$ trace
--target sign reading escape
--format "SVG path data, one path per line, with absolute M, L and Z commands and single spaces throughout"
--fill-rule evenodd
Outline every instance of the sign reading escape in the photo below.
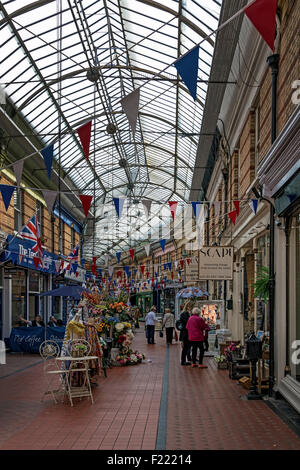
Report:
M 207 246 L 209 247 L 202 247 L 199 251 L 199 279 L 208 280 L 231 280 L 233 275 L 233 254 L 234 252 L 233 247 Z

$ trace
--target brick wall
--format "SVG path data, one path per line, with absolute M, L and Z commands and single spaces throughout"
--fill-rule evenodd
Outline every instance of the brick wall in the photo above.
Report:
M 253 180 L 255 176 L 255 113 L 252 109 L 249 114 L 241 135 L 240 140 L 240 197 L 243 198 L 248 188 Z M 233 209 L 233 206 L 230 207 Z

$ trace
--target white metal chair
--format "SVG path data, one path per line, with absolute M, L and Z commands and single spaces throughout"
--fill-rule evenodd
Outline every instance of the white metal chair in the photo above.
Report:
M 90 382 L 89 373 L 89 364 L 88 360 L 82 360 L 81 357 L 85 357 L 89 356 L 91 349 L 89 342 L 84 339 L 76 339 L 70 341 L 69 346 L 70 356 L 78 359 L 70 361 L 68 380 L 69 380 L 69 396 L 72 407 L 73 405 L 72 398 L 90 397 L 92 403 L 93 403 L 93 399 Z M 76 383 L 77 380 L 77 384 L 72 383 L 73 380 Z
M 43 368 L 44 376 L 46 380 L 47 384 L 47 389 L 44 393 L 41 400 L 42 402 L 45 396 L 51 394 L 55 403 L 58 403 L 56 399 L 56 394 L 69 394 L 68 387 L 69 389 L 68 371 L 62 370 L 59 366 L 57 359 L 60 353 L 60 347 L 55 341 L 51 340 L 46 340 L 41 344 L 39 349 L 40 355 L 44 361 Z M 52 385 L 55 377 L 59 377 L 60 381 L 59 385 L 54 389 Z

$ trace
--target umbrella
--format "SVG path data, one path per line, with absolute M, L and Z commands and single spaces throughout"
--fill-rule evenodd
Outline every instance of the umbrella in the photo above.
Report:
M 177 293 L 176 297 L 187 298 L 192 298 L 205 296 L 209 296 L 209 294 L 207 291 L 203 290 L 203 292 L 200 288 L 196 287 L 189 287 L 181 290 Z
M 60 288 L 59 288 L 39 294 L 41 296 L 56 296 L 71 297 L 75 299 L 76 300 L 80 300 L 82 293 L 87 290 L 86 289 L 82 287 L 77 285 L 72 285 L 74 286 L 64 286 Z

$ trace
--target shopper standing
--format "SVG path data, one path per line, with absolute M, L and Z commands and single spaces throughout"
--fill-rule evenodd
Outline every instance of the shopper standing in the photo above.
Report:
M 165 328 L 166 332 L 166 341 L 167 345 L 172 343 L 173 336 L 175 323 L 174 315 L 172 314 L 170 309 L 168 308 L 166 309 L 165 310 L 165 314 L 163 318 L 163 328 Z
M 181 327 L 180 331 L 179 340 L 181 343 L 182 348 L 181 359 L 181 365 L 190 365 L 190 353 L 190 349 L 191 345 L 189 341 L 188 335 L 188 331 L 186 328 L 187 323 L 190 316 L 189 307 L 188 308 L 188 303 L 186 303 L 180 316 L 179 321 L 181 323 Z
M 146 314 L 145 321 L 146 329 L 148 344 L 155 344 L 154 342 L 155 322 L 157 321 L 156 314 L 156 307 L 154 306 L 152 306 L 150 312 Z
M 192 345 L 192 367 L 196 367 L 196 360 L 198 347 L 200 351 L 199 362 L 198 368 L 207 368 L 207 366 L 203 365 L 204 349 L 204 334 L 205 330 L 210 330 L 209 326 L 205 322 L 202 317 L 199 316 L 201 312 L 199 308 L 195 307 L 197 308 L 193 308 L 191 317 L 188 320 L 186 327 L 188 331 L 188 338 Z

